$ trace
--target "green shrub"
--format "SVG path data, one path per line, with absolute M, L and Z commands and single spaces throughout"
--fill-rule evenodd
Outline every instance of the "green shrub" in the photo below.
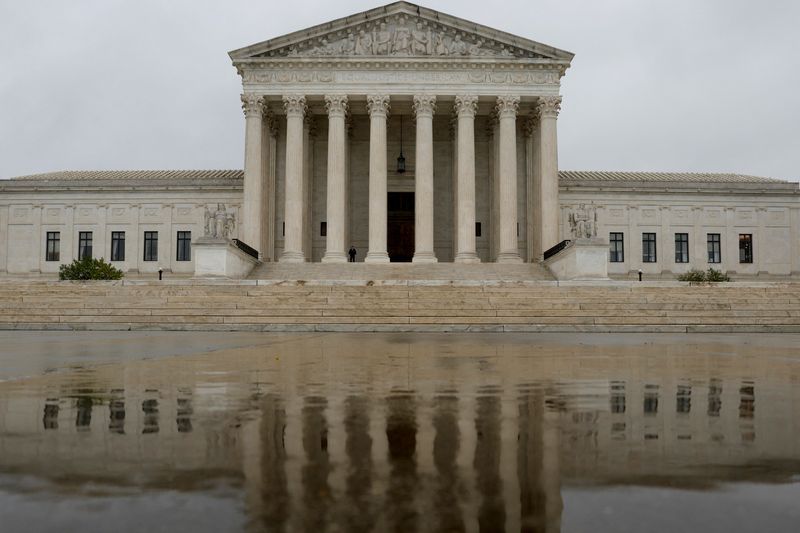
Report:
M 59 271 L 59 280 L 120 280 L 123 276 L 123 272 L 102 259 L 85 258 L 81 260 L 76 260 L 72 263 L 68 265 L 61 265 Z
M 711 282 L 729 282 L 730 280 L 728 275 L 720 271 L 716 270 L 710 267 L 706 273 L 706 281 Z
M 727 282 L 731 281 L 728 275 L 712 268 L 709 268 L 706 272 L 700 271 L 702 270 L 693 269 L 685 273 L 678 276 L 678 281 L 699 282 Z
M 693 269 L 685 273 L 678 276 L 678 281 L 698 282 L 702 282 L 706 280 L 704 271 Z

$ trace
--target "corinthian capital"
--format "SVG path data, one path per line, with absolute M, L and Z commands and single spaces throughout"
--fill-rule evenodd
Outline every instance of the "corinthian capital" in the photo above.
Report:
M 345 95 L 324 95 L 325 103 L 327 112 L 330 117 L 344 117 L 348 109 L 348 97 Z
M 390 107 L 390 99 L 389 95 L 367 95 L 367 109 L 371 117 L 372 116 L 386 116 Z
M 562 98 L 561 96 L 544 96 L 539 98 L 537 106 L 537 111 L 540 117 L 557 117 L 560 110 Z
M 264 107 L 264 101 L 263 96 L 250 93 L 246 93 L 241 95 L 242 108 L 245 116 L 259 116 L 262 114 Z
M 283 103 L 287 116 L 297 116 L 304 117 L 307 109 L 306 100 L 305 95 L 283 95 Z
M 520 96 L 507 95 L 505 96 L 499 96 L 497 99 L 496 111 L 499 118 L 515 118 L 519 107 Z
M 413 99 L 413 109 L 415 116 L 432 116 L 435 111 L 436 105 L 436 96 L 428 95 L 415 95 Z
M 477 111 L 478 96 L 473 95 L 457 95 L 455 98 L 454 109 L 456 114 L 460 117 L 462 116 L 467 117 L 474 117 Z

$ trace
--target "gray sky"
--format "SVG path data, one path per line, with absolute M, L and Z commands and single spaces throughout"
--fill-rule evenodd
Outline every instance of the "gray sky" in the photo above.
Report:
M 577 170 L 719 171 L 741 173 L 800 180 L 800 2 L 791 0 L 430 0 L 423 5 L 576 53 L 572 67 L 562 81 L 563 104 L 559 122 L 560 168 Z M 224 0 L 0 0 L 0 177 L 67 169 L 242 168 L 244 119 L 239 107 L 240 82 L 227 55 L 228 51 L 387 3 L 380 0 Z

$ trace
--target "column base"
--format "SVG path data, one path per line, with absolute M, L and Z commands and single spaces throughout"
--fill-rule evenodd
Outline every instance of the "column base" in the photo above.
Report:
M 412 259 L 412 263 L 435 263 L 439 262 L 433 252 L 419 252 L 415 253 Z
M 524 263 L 518 252 L 501 252 L 498 256 L 496 262 L 506 264 L 519 264 Z
M 458 253 L 454 260 L 455 263 L 470 264 L 476 264 L 481 262 L 480 258 L 478 257 L 476 253 L 472 252 L 466 252 L 464 253 Z
M 324 263 L 347 263 L 348 259 L 347 255 L 343 252 L 326 252 L 324 256 L 322 257 L 321 262 Z
M 303 253 L 301 252 L 284 251 L 281 255 L 279 259 L 279 263 L 305 263 L 306 259 Z
M 369 251 L 364 261 L 366 263 L 389 263 L 390 259 L 387 252 L 377 252 Z

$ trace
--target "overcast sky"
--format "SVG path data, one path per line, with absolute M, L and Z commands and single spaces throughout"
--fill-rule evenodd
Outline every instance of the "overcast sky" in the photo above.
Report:
M 800 180 L 800 0 L 429 0 L 425 6 L 576 53 L 576 57 L 562 82 L 563 105 L 558 125 L 560 168 L 575 170 L 713 171 L 741 173 Z M 0 177 L 69 169 L 242 168 L 244 123 L 239 101 L 240 81 L 227 56 L 228 51 L 381 5 L 387 2 L 362 0 L 0 0 Z

